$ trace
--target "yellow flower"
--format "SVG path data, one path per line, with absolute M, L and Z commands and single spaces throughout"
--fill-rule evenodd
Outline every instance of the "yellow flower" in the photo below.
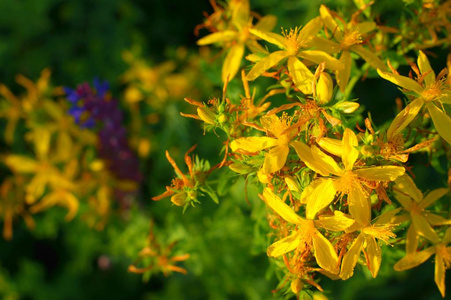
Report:
M 430 257 L 435 253 L 435 274 L 434 276 L 435 282 L 442 296 L 445 297 L 445 270 L 451 268 L 451 246 L 447 246 L 451 241 L 451 227 L 447 229 L 447 230 L 441 242 L 435 245 L 418 252 L 413 252 L 409 253 L 403 258 L 394 265 L 394 269 L 397 271 L 401 271 L 413 268 L 425 262 Z
M 370 202 L 362 184 L 365 181 L 392 181 L 403 174 L 406 170 L 402 167 L 396 166 L 354 167 L 360 152 L 356 148 L 358 145 L 357 137 L 351 130 L 347 128 L 344 133 L 342 144 L 342 156 L 343 167 L 339 166 L 332 157 L 328 156 L 315 146 L 309 147 L 301 142 L 295 140 L 291 143 L 301 160 L 311 169 L 326 178 L 320 178 L 312 182 L 311 192 L 306 209 L 306 215 L 308 219 L 312 219 L 320 211 L 329 205 L 334 199 L 337 192 L 343 195 L 348 195 L 348 201 L 349 211 L 356 221 L 362 224 L 368 224 L 371 218 Z M 334 177 L 328 178 L 333 173 Z
M 326 6 L 321 5 L 320 12 L 321 17 L 327 29 L 331 31 L 338 44 L 331 44 L 330 47 L 334 50 L 341 50 L 340 62 L 343 64 L 344 68 L 336 70 L 336 78 L 341 91 L 344 91 L 349 80 L 352 63 L 351 51 L 358 55 L 374 68 L 384 70 L 386 69 L 384 63 L 379 59 L 375 53 L 363 47 L 364 38 L 366 34 L 376 28 L 376 24 L 373 22 L 357 22 L 354 17 L 348 24 L 342 24 L 344 28 L 340 27 L 332 13 Z
M 306 94 L 312 94 L 312 84 L 314 77 L 313 73 L 309 70 L 305 64 L 298 59 L 299 56 L 304 59 L 318 64 L 325 63 L 325 68 L 333 70 L 343 69 L 342 63 L 325 52 L 318 50 L 311 50 L 315 45 L 313 39 L 317 32 L 321 29 L 322 23 L 321 18 L 318 17 L 313 19 L 309 22 L 301 29 L 297 27 L 288 31 L 283 32 L 283 36 L 271 32 L 255 29 L 250 29 L 250 32 L 262 39 L 277 46 L 282 50 L 276 51 L 261 59 L 256 63 L 248 74 L 247 79 L 253 81 L 270 68 L 276 65 L 284 59 L 288 58 L 287 67 L 293 81 L 297 88 Z
M 230 145 L 231 150 L 235 152 L 239 151 L 252 154 L 268 148 L 272 148 L 265 155 L 265 159 L 263 164 L 262 171 L 265 174 L 270 174 L 279 171 L 285 164 L 289 151 L 289 144 L 291 140 L 297 132 L 293 130 L 288 130 L 291 122 L 291 118 L 284 114 L 281 118 L 278 117 L 274 114 L 262 117 L 261 122 L 263 127 L 271 137 L 245 137 L 237 139 L 231 142 Z
M 365 249 L 366 264 L 374 279 L 377 276 L 381 262 L 381 248 L 376 239 L 380 240 L 388 244 L 390 238 L 394 238 L 397 236 L 392 232 L 396 224 L 391 223 L 394 216 L 401 209 L 396 209 L 387 212 L 378 217 L 376 221 L 372 225 L 369 221 L 365 224 L 357 222 L 346 232 L 361 231 L 344 256 L 341 266 L 340 277 L 345 280 L 352 276 L 359 257 L 361 252 Z
M 438 243 L 440 239 L 436 232 L 431 225 L 451 225 L 451 221 L 433 213 L 424 210 L 450 191 L 446 188 L 441 188 L 433 190 L 424 197 L 422 192 L 417 188 L 411 177 L 405 174 L 404 175 L 395 180 L 394 195 L 408 213 L 408 217 L 413 222 L 409 228 L 409 231 L 414 230 L 414 233 L 407 234 L 408 243 L 416 247 L 416 236 L 414 241 L 412 239 L 415 235 L 419 234 L 434 243 Z
M 268 256 L 273 257 L 277 257 L 298 248 L 302 252 L 313 252 L 317 262 L 320 267 L 329 272 L 334 274 L 338 273 L 338 258 L 333 246 L 318 230 L 314 221 L 302 218 L 298 215 L 276 195 L 269 188 L 265 188 L 263 192 L 263 198 L 268 206 L 274 210 L 278 214 L 289 223 L 296 225 L 296 229 L 288 236 L 272 244 L 267 251 Z M 351 225 L 353 221 L 339 214 L 336 218 L 332 217 L 324 221 L 327 224 L 335 224 L 336 231 L 343 230 Z
M 267 31 L 272 30 L 276 23 L 276 18 L 273 16 L 266 16 L 260 19 L 256 26 L 252 25 L 252 19 L 250 16 L 249 0 L 243 0 L 241 1 L 230 1 L 230 7 L 232 12 L 231 21 L 233 25 L 231 28 L 215 32 L 212 33 L 198 40 L 197 44 L 201 46 L 216 43 L 224 43 L 224 47 L 228 52 L 224 61 L 222 71 L 222 78 L 223 82 L 229 81 L 234 78 L 239 69 L 244 54 L 245 46 L 247 46 L 253 53 L 259 52 L 266 53 L 265 49 L 257 43 L 257 37 L 251 33 L 251 29 L 255 28 L 255 29 Z
M 424 105 L 429 113 L 436 129 L 439 135 L 451 144 L 451 131 L 448 130 L 451 128 L 451 118 L 441 108 L 443 104 L 451 104 L 451 90 L 444 77 L 444 71 L 437 78 L 425 54 L 420 50 L 417 62 L 419 70 L 414 67 L 414 71 L 416 71 L 419 78 L 416 81 L 411 78 L 378 70 L 379 75 L 385 79 L 401 87 L 414 95 L 414 100 L 405 107 L 394 119 L 387 132 L 388 139 L 405 128 L 416 116 Z

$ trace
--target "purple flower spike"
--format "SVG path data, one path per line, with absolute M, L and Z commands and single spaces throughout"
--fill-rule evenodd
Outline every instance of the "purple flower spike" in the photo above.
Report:
M 99 143 L 98 148 L 99 154 L 107 163 L 109 169 L 118 179 L 129 180 L 139 182 L 143 179 L 139 171 L 139 161 L 129 147 L 126 134 L 126 130 L 122 124 L 122 114 L 117 101 L 109 97 L 109 83 L 106 81 L 101 82 L 97 77 L 94 81 L 94 88 L 91 88 L 88 83 L 79 84 L 76 89 L 64 88 L 71 106 L 68 113 L 74 117 L 75 122 L 84 128 L 95 128 L 99 137 Z

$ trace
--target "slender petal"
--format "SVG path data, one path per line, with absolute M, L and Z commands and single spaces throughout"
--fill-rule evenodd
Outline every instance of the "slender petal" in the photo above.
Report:
M 445 188 L 438 188 L 440 189 L 436 189 L 428 193 L 424 198 L 419 204 L 419 207 L 423 209 L 428 207 L 434 203 L 436 201 L 444 196 L 449 193 L 449 189 Z
M 239 69 L 244 53 L 244 44 L 240 43 L 236 43 L 238 44 L 233 45 L 229 51 L 224 61 L 222 71 L 222 78 L 223 82 L 229 81 L 234 78 Z
M 208 35 L 198 40 L 197 43 L 200 46 L 221 42 L 226 42 L 231 41 L 237 38 L 238 37 L 238 33 L 234 31 L 230 30 L 226 30 L 224 31 L 216 32 Z
M 435 243 L 439 243 L 440 239 L 439 237 L 435 231 L 431 226 L 423 215 L 419 213 L 411 213 L 411 218 L 417 232 L 435 244 Z
M 380 76 L 385 79 L 401 87 L 410 91 L 413 91 L 419 94 L 423 93 L 423 88 L 419 83 L 412 79 L 408 77 L 403 76 L 382 71 L 382 70 L 378 69 L 377 71 Z
M 316 35 L 322 27 L 323 22 L 322 21 L 321 17 L 316 17 L 309 21 L 300 31 L 298 37 L 298 41 L 302 43 L 302 41 L 307 41 Z
M 324 269 L 334 274 L 337 274 L 339 270 L 338 267 L 338 258 L 335 250 L 330 241 L 323 236 L 318 230 L 315 230 L 315 233 L 312 238 L 313 241 L 314 255 L 319 266 Z
M 299 235 L 296 231 L 290 235 L 274 243 L 268 247 L 267 251 L 267 255 L 270 257 L 278 257 L 293 250 L 297 248 L 300 242 Z
M 277 23 L 277 19 L 275 16 L 271 15 L 266 15 L 260 19 L 254 27 L 256 29 L 260 31 L 270 31 L 274 28 Z
M 438 252 L 435 257 L 435 263 L 434 280 L 443 298 L 445 297 L 445 264 L 443 258 Z
M 341 157 L 342 155 L 342 141 L 338 139 L 330 138 L 325 137 L 327 138 L 322 138 L 322 139 L 318 141 L 318 143 L 323 149 L 332 154 Z
M 414 252 L 405 256 L 405 257 L 398 261 L 394 266 L 394 270 L 399 271 L 401 271 L 413 268 L 423 263 L 431 256 L 435 253 L 435 247 L 431 247 L 419 252 Z
M 312 73 L 298 58 L 292 56 L 288 58 L 288 70 L 292 78 L 294 83 L 298 89 L 305 94 L 312 94 L 312 84 L 314 76 Z
M 357 176 L 362 177 L 369 180 L 376 181 L 393 181 L 397 178 L 405 173 L 404 167 L 394 166 L 378 166 L 376 167 L 371 167 L 359 169 L 353 171 Z
M 300 51 L 298 55 L 303 58 L 309 60 L 318 64 L 325 62 L 325 66 L 327 69 L 334 70 L 340 70 L 344 68 L 344 66 L 340 61 L 326 53 L 322 51 L 316 50 L 303 50 L 305 51 Z
M 329 156 L 324 153 L 317 147 L 313 145 L 311 148 L 311 152 L 314 160 L 319 164 L 323 167 L 322 168 L 327 170 L 332 174 L 337 175 L 337 176 L 342 173 L 342 170 L 332 157 Z
M 433 84 L 435 81 L 435 74 L 431 67 L 428 59 L 426 55 L 420 50 L 417 62 L 419 68 L 422 75 L 427 74 L 424 78 L 424 83 L 425 81 L 426 86 Z
M 380 267 L 381 261 L 381 249 L 379 245 L 373 236 L 367 235 L 366 238 L 367 248 L 366 246 L 367 258 L 367 266 L 371 273 L 374 279 L 377 275 Z
M 421 191 L 417 188 L 414 182 L 410 176 L 406 174 L 402 175 L 404 176 L 401 176 L 395 180 L 396 190 L 400 190 L 403 194 L 408 195 L 418 203 L 422 202 L 423 196 L 423 195 Z
M 371 217 L 371 211 L 370 206 L 369 199 L 363 194 L 362 187 L 356 185 L 348 196 L 349 211 L 356 221 L 363 225 L 369 224 Z
M 353 45 L 352 47 L 351 45 L 351 50 L 356 53 L 363 59 L 371 66 L 376 69 L 379 69 L 383 71 L 386 71 L 386 67 L 382 60 L 373 52 L 367 49 L 360 45 Z
M 375 29 L 376 29 L 376 23 L 374 22 L 362 22 L 360 23 L 359 23 L 354 26 L 360 34 L 365 34 Z
M 293 141 L 289 144 L 294 147 L 296 152 L 301 160 L 311 169 L 317 173 L 321 174 L 323 176 L 329 176 L 331 171 L 327 168 L 325 168 L 325 164 L 323 164 L 314 159 L 312 152 L 310 147 L 303 143 L 298 141 Z
M 410 225 L 408 229 L 406 239 L 406 253 L 407 255 L 411 255 L 415 253 L 417 251 L 418 241 L 418 235 L 415 229 L 415 227 L 414 225 Z
M 346 128 L 344 134 L 342 142 L 342 150 L 343 148 L 342 160 L 345 167 L 345 170 L 352 170 L 354 164 L 358 157 L 359 153 L 359 151 L 354 147 L 358 146 L 358 141 L 356 136 L 354 132 L 348 128 Z
M 306 221 L 299 216 L 285 203 L 276 195 L 269 188 L 265 188 L 263 192 L 263 197 L 265 200 L 267 205 L 280 215 L 283 218 L 290 223 L 295 224 L 301 224 L 305 222 Z
M 246 78 L 248 81 L 252 81 L 259 77 L 261 75 L 270 68 L 277 64 L 282 60 L 288 56 L 288 53 L 285 51 L 276 51 L 261 59 L 255 64 L 251 70 L 247 75 Z
M 254 28 L 249 29 L 250 34 L 251 33 L 259 38 L 260 38 L 279 47 L 281 49 L 286 49 L 286 42 L 284 37 L 278 34 L 273 33 L 268 31 L 264 31 Z
M 341 267 L 340 277 L 344 280 L 346 280 L 352 276 L 354 272 L 355 265 L 357 264 L 358 258 L 362 249 L 363 245 L 365 239 L 363 234 L 359 234 L 359 236 L 355 239 L 353 243 L 345 255 L 344 255 Z
M 341 91 L 344 92 L 347 86 L 350 76 L 352 64 L 352 59 L 349 51 L 345 50 L 346 51 L 343 51 L 340 57 L 340 61 L 344 67 L 343 69 L 340 69 L 336 71 L 336 75 L 337 83 Z
M 353 225 L 355 221 L 349 216 L 341 212 L 336 210 L 333 216 L 328 216 L 324 217 L 320 216 L 319 218 L 320 219 L 315 221 L 315 225 L 323 228 L 330 231 L 343 231 Z
M 285 164 L 289 152 L 289 148 L 288 145 L 279 145 L 279 146 L 272 148 L 265 156 L 265 158 L 263 166 L 263 172 L 266 174 L 270 174 L 279 171 Z
M 230 147 L 232 151 L 236 151 L 240 149 L 250 152 L 257 152 L 267 148 L 277 146 L 280 142 L 276 139 L 268 137 L 243 137 L 245 138 L 240 138 L 235 140 L 230 143 Z
M 327 179 L 320 184 L 316 188 L 311 195 L 307 203 L 306 212 L 306 218 L 312 220 L 315 218 L 316 214 L 324 208 L 328 206 L 333 200 L 336 192 L 333 183 L 333 179 Z
M 430 114 L 435 127 L 440 136 L 449 144 L 451 144 L 451 118 L 438 108 L 438 107 L 431 103 L 427 103 L 426 106 Z
M 326 27 L 333 33 L 334 33 L 334 37 L 340 42 L 343 38 L 340 28 L 339 28 L 337 23 L 327 7 L 321 4 L 320 9 L 320 14 Z
M 398 133 L 406 127 L 417 115 L 425 102 L 421 98 L 417 98 L 406 106 L 402 111 L 398 113 L 398 114 L 392 122 L 387 132 L 387 136 L 389 140 L 397 133 Z

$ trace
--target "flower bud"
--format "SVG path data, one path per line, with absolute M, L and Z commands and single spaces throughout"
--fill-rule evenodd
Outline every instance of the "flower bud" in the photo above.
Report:
M 287 185 L 287 186 L 291 191 L 300 192 L 299 185 L 296 180 L 292 177 L 290 176 L 286 176 L 285 178 L 285 182 Z
M 228 116 L 224 114 L 220 114 L 218 118 L 219 123 L 221 123 L 221 124 L 226 122 L 230 119 L 229 118 Z
M 171 202 L 174 204 L 178 206 L 183 206 L 185 205 L 187 200 L 187 195 L 185 191 L 177 193 L 171 197 Z
M 319 77 L 316 89 L 317 95 L 317 97 L 319 104 L 324 104 L 328 103 L 331 99 L 333 95 L 333 83 L 332 79 L 328 73 L 322 72 Z
M 229 165 L 229 168 L 233 171 L 240 174 L 246 174 L 251 172 L 252 171 L 252 167 L 248 165 L 239 163 L 233 163 Z
M 301 279 L 297 278 L 293 280 L 292 280 L 290 285 L 291 289 L 294 294 L 298 294 L 301 290 L 302 291 L 304 284 Z
M 359 104 L 355 102 L 343 101 L 345 102 L 340 102 L 334 105 L 335 108 L 340 111 L 344 113 L 349 114 L 354 112 L 359 108 Z
M 211 110 L 205 107 L 198 107 L 197 110 L 199 116 L 205 123 L 209 124 L 214 125 L 216 120 L 215 115 Z

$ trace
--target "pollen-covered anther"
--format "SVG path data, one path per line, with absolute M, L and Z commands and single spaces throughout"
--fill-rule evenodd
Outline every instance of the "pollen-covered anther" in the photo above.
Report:
M 354 184 L 358 183 L 359 180 L 357 176 L 351 171 L 345 171 L 340 177 L 340 178 L 334 181 L 334 186 L 337 192 L 341 194 L 342 195 L 351 193 L 352 190 L 354 186 Z
M 359 31 L 355 30 L 352 30 L 345 32 L 343 39 L 340 44 L 340 45 L 343 50 L 346 50 L 353 45 L 362 43 L 362 36 Z
M 373 225 L 365 227 L 362 231 L 366 234 L 370 235 L 386 243 L 387 244 L 389 244 L 389 240 L 395 238 L 396 234 L 392 232 L 395 228 L 396 224 L 384 224 L 382 225 Z
M 436 247 L 436 257 L 440 257 L 442 258 L 446 269 L 450 269 L 451 267 L 451 247 L 446 247 L 446 245 L 442 244 L 438 244 Z
M 290 56 L 296 56 L 301 48 L 302 48 L 302 44 L 299 40 L 299 35 L 300 27 L 294 27 L 296 28 L 291 28 L 289 32 L 286 30 L 282 30 L 283 35 L 286 39 L 286 44 L 287 50 Z

